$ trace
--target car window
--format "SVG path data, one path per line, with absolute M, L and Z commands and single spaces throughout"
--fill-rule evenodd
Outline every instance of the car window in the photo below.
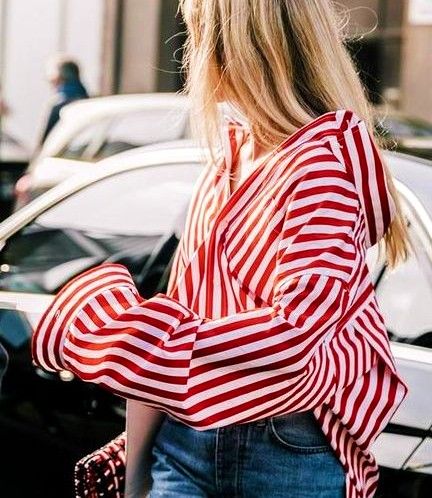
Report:
M 186 137 L 188 123 L 186 111 L 181 112 L 177 109 L 156 109 L 136 112 L 118 116 L 111 122 L 104 135 L 100 137 L 100 143 L 94 148 L 92 159 L 94 161 L 102 159 L 124 151 L 142 146 L 160 142 L 175 140 Z
M 98 120 L 97 122 L 83 128 L 76 134 L 72 137 L 56 156 L 57 157 L 66 159 L 77 160 L 90 161 L 94 155 L 94 150 L 100 142 L 102 136 L 105 134 L 110 122 L 108 118 Z
M 376 292 L 379 305 L 391 336 L 392 340 L 411 343 L 419 345 L 428 345 L 428 333 L 432 331 L 432 266 L 429 253 L 430 241 L 423 229 L 414 219 L 410 219 L 409 232 L 412 242 L 413 250 L 407 260 L 392 269 L 386 269 L 377 286 Z
M 414 128 L 410 124 L 400 120 L 388 118 L 383 122 L 383 128 L 394 136 L 401 137 L 410 137 L 414 135 Z
M 429 122 L 414 118 L 407 118 L 407 122 L 411 125 L 414 130 L 414 135 L 420 137 L 431 137 L 432 135 L 432 124 Z
M 99 181 L 68 197 L 46 211 L 9 239 L 0 254 L 0 290 L 48 293 L 53 293 L 70 278 L 87 268 L 108 260 L 126 265 L 134 275 L 138 275 L 145 262 L 162 237 L 174 230 L 179 216 L 186 210 L 194 184 L 202 168 L 198 164 L 178 164 L 143 168 L 117 174 Z
M 381 124 L 383 128 L 394 136 L 399 137 L 403 137 L 407 138 L 412 137 L 428 137 L 432 136 L 432 125 L 418 120 L 406 118 L 397 118 L 387 117 Z

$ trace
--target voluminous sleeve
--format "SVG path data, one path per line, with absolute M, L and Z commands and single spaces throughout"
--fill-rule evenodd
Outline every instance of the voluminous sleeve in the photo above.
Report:
M 341 382 L 335 378 L 335 364 L 328 344 L 348 306 L 350 279 L 359 256 L 355 230 L 359 213 L 359 203 L 354 184 L 342 163 L 335 161 L 303 163 L 293 171 L 285 196 L 277 200 L 285 210 L 278 243 L 271 304 L 212 320 L 199 316 L 182 303 L 161 292 L 147 301 L 140 296 L 127 269 L 122 265 L 106 263 L 84 272 L 63 287 L 43 316 L 33 337 L 32 350 L 35 362 L 48 371 L 68 369 L 85 381 L 96 383 L 123 397 L 137 400 L 166 412 L 199 430 L 315 408 L 331 397 Z

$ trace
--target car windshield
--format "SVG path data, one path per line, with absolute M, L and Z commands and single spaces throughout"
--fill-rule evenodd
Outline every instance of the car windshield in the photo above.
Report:
M 77 273 L 104 261 L 111 261 L 124 264 L 137 276 L 149 256 L 164 235 L 173 232 L 177 221 L 187 207 L 194 183 L 201 169 L 198 164 L 178 164 L 143 168 L 121 173 L 98 181 L 63 200 L 43 213 L 10 238 L 0 254 L 0 290 L 45 293 L 52 293 Z

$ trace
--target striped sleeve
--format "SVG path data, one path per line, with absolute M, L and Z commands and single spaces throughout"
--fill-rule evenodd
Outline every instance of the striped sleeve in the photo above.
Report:
M 352 181 L 341 164 L 331 167 L 315 163 L 307 164 L 295 171 L 289 194 L 284 202 L 285 210 L 276 257 L 272 298 L 269 305 L 216 319 L 202 317 L 170 296 L 160 293 L 147 300 L 140 297 L 126 268 L 120 265 L 103 264 L 80 275 L 60 292 L 38 325 L 32 344 L 34 361 L 48 370 L 69 369 L 84 381 L 94 382 L 123 397 L 138 400 L 169 413 L 174 417 L 200 430 L 259 419 L 269 416 L 312 409 L 320 405 L 335 393 L 337 382 L 331 349 L 326 346 L 348 306 L 348 285 L 357 254 L 353 233 L 359 211 L 359 203 Z

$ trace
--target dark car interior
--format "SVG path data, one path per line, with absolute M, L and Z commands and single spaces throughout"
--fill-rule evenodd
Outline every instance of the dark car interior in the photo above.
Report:
M 70 372 L 50 373 L 33 367 L 29 347 L 29 338 L 31 334 L 26 318 L 13 310 L 0 310 L 0 340 L 8 350 L 14 350 L 3 384 L 2 396 L 0 400 L 0 435 L 5 443 L 13 444 L 15 449 L 11 450 L 10 469 L 23 468 L 17 463 L 20 458 L 20 442 L 14 441 L 13 434 L 19 434 L 28 441 L 32 440 L 36 453 L 38 446 L 47 450 L 57 461 L 57 465 L 70 471 L 70 476 L 67 480 L 62 476 L 54 476 L 50 487 L 53 491 L 52 495 L 44 494 L 45 498 L 52 496 L 72 497 L 71 492 L 72 487 L 71 483 L 74 463 L 85 454 L 94 450 L 124 430 L 124 419 L 125 401 L 103 390 L 97 386 L 76 380 Z M 175 250 L 178 243 L 178 237 L 174 231 L 159 238 L 150 251 L 142 253 L 139 259 L 139 249 L 120 251 L 104 260 L 123 264 L 134 269 L 134 279 L 141 295 L 148 298 L 157 293 L 165 291 Z M 36 484 L 45 478 L 39 474 L 31 477 L 35 480 L 35 489 L 44 489 Z M 14 329 L 13 337 L 6 332 Z

